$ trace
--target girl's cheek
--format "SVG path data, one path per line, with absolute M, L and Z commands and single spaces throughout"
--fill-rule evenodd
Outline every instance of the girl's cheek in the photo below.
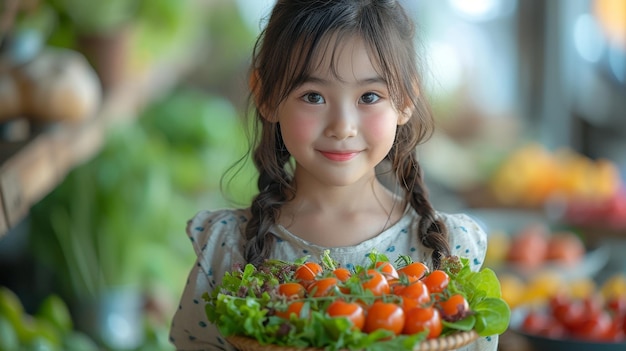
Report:
M 370 114 L 367 118 L 363 119 L 362 125 L 363 131 L 367 133 L 371 138 L 378 139 L 393 138 L 395 137 L 395 132 L 397 128 L 397 117 L 392 113 L 378 113 L 376 114 Z
M 319 128 L 319 120 L 312 118 L 300 118 L 297 116 L 295 116 L 288 121 L 286 121 L 281 125 L 282 129 L 283 137 L 287 137 L 302 141 L 311 139 L 316 132 Z

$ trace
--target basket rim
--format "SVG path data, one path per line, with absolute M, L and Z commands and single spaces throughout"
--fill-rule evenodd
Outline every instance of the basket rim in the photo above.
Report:
M 412 351 L 446 351 L 453 350 L 469 344 L 479 338 L 478 333 L 474 330 L 468 331 L 459 331 L 446 336 L 437 338 L 424 340 L 415 346 Z M 237 350 L 244 351 L 322 351 L 325 349 L 311 347 L 303 348 L 292 346 L 283 346 L 271 344 L 267 345 L 262 345 L 255 339 L 247 336 L 237 335 L 226 336 L 226 340 L 234 346 Z M 347 351 L 349 350 L 340 350 Z

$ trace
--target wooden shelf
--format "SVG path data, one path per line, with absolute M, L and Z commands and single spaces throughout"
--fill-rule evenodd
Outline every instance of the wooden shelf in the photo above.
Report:
M 187 64 L 162 64 L 141 75 L 132 77 L 110 89 L 103 99 L 99 113 L 85 121 L 77 124 L 56 123 L 34 133 L 25 141 L 14 142 L 0 141 L 0 150 L 0 238 L 26 217 L 31 207 L 44 197 L 59 184 L 74 167 L 88 160 L 100 151 L 108 128 L 113 124 L 134 119 L 148 102 L 167 92 L 177 82 Z

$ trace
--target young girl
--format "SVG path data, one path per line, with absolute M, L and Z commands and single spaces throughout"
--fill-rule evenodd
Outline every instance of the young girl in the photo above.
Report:
M 480 269 L 486 250 L 486 234 L 466 215 L 449 215 L 436 212 L 429 203 L 415 149 L 433 130 L 433 119 L 424 95 L 416 65 L 412 22 L 396 0 L 278 0 L 254 49 L 250 83 L 258 127 L 253 159 L 259 172 L 258 193 L 249 208 L 201 212 L 188 222 L 187 231 L 197 255 L 172 325 L 170 340 L 180 350 L 233 350 L 206 317 L 202 296 L 220 283 L 221 277 L 237 263 L 259 263 L 268 258 L 292 261 L 307 255 L 318 257 L 328 248 L 332 257 L 346 268 L 369 263 L 367 255 L 375 249 L 395 261 L 399 255 L 408 255 L 436 269 L 442 257 L 451 254 L 470 258 L 474 270 Z M 496 350 L 498 338 L 494 337 L 477 339 L 468 350 Z

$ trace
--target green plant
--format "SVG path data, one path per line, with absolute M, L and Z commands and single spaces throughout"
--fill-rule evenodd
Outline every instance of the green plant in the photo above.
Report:
M 189 90 L 181 90 L 149 106 L 136 123 L 125 124 L 111 130 L 103 150 L 97 157 L 72 171 L 61 185 L 34 207 L 31 216 L 34 255 L 58 272 L 62 288 L 74 297 L 97 297 L 100 292 L 115 286 L 136 285 L 149 287 L 153 284 L 171 286 L 171 282 L 185 275 L 191 258 L 188 244 L 183 238 L 184 224 L 195 212 L 206 206 L 214 207 L 227 204 L 220 192 L 220 176 L 245 150 L 245 143 L 235 109 L 224 99 Z M 236 193 L 231 193 L 229 197 L 245 201 L 251 197 L 251 187 L 245 185 L 253 170 L 249 167 L 244 170 Z M 183 280 L 175 288 L 183 287 Z M 180 257 L 190 257 L 187 262 Z
M 118 29 L 121 25 L 130 23 L 137 15 L 141 0 L 98 0 L 94 1 L 72 0 L 43 0 L 50 4 L 56 11 L 61 19 L 69 23 L 77 32 L 86 34 L 103 33 L 107 33 Z

